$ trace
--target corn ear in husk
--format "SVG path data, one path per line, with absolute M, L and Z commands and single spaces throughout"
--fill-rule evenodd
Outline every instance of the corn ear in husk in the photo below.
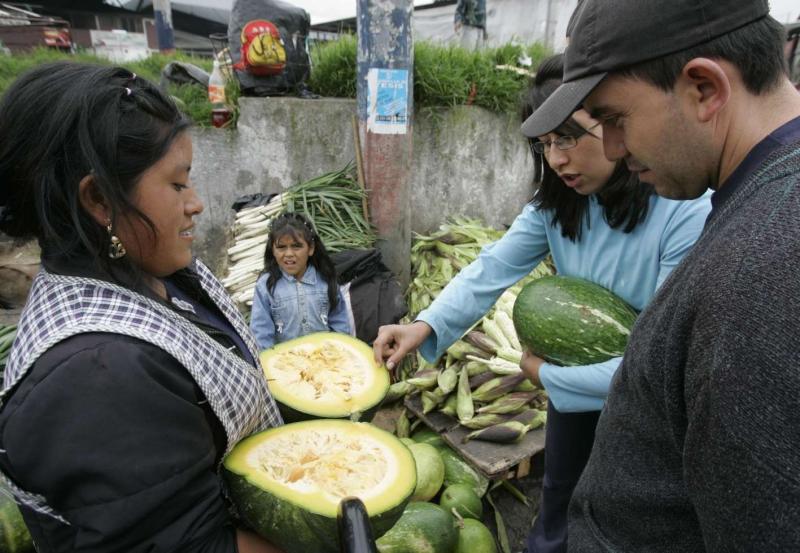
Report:
M 499 414 L 485 413 L 484 414 L 475 415 L 475 416 L 469 420 L 461 422 L 461 425 L 467 428 L 474 430 L 480 429 L 496 425 L 508 420 L 510 418 Z
M 491 403 L 478 409 L 476 413 L 483 414 L 487 413 L 498 414 L 506 414 L 517 413 L 525 409 L 526 407 L 538 394 L 535 392 L 512 392 L 500 397 Z
M 526 378 L 525 375 L 521 374 L 510 375 L 496 378 L 485 383 L 472 393 L 472 397 L 475 401 L 488 402 L 492 401 L 504 395 L 512 390 L 521 382 Z
M 446 395 L 438 388 L 432 391 L 425 390 L 421 394 L 421 401 L 423 409 L 423 414 L 426 414 L 433 410 L 445 400 Z
M 457 412 L 456 408 L 457 404 L 457 394 L 452 394 L 447 397 L 440 411 L 442 413 L 452 417 L 457 417 Z
M 465 442 L 474 439 L 499 443 L 511 443 L 519 441 L 525 436 L 527 432 L 543 425 L 546 421 L 546 412 L 534 410 L 528 410 L 516 416 L 510 420 L 469 433 L 464 439 Z
M 438 370 L 434 369 L 422 369 L 416 373 L 410 378 L 406 379 L 406 381 L 421 390 L 424 390 L 432 388 L 437 385 Z
M 440 371 L 437 377 L 438 389 L 442 391 L 444 394 L 448 394 L 454 390 L 458 382 L 459 375 L 454 367 L 451 366 L 441 371 Z
M 471 419 L 474 414 L 474 405 L 470 387 L 468 374 L 465 368 L 462 368 L 457 389 L 457 398 L 456 409 L 459 421 L 463 423 Z
M 406 381 L 400 381 L 390 385 L 390 386 L 384 399 L 384 403 L 390 403 L 397 401 L 416 389 L 412 384 Z

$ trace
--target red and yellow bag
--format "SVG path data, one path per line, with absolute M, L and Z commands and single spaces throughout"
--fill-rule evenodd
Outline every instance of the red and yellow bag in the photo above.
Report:
M 241 42 L 241 60 L 233 66 L 238 70 L 246 71 L 254 75 L 261 76 L 276 75 L 282 73 L 286 65 L 286 51 L 277 27 L 269 21 L 263 20 L 252 20 L 242 27 L 240 38 Z

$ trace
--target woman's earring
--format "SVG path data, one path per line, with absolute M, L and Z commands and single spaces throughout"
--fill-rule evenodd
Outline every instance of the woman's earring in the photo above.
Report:
M 113 234 L 113 230 L 110 220 L 106 228 L 109 235 L 110 241 L 108 252 L 108 256 L 112 259 L 119 259 L 125 256 L 127 252 L 125 248 L 119 238 Z

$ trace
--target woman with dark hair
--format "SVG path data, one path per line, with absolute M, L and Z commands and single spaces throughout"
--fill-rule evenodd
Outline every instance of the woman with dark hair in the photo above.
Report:
M 223 455 L 243 437 L 282 422 L 258 364 L 256 346 L 248 327 L 208 268 L 192 258 L 193 220 L 204 208 L 190 180 L 192 146 L 188 121 L 163 92 L 125 69 L 63 62 L 39 66 L 20 77 L 5 93 L 0 104 L 0 231 L 19 239 L 37 238 L 42 250 L 42 270 L 35 278 L 7 364 L 0 399 L 0 471 L 13 493 L 39 552 L 108 551 L 274 552 L 278 550 L 254 534 L 237 528 L 224 498 L 218 468 Z
M 266 349 L 278 343 L 315 332 L 330 331 L 352 334 L 354 325 L 349 314 L 345 300 L 337 283 L 335 267 L 322 241 L 309 220 L 299 213 L 287 213 L 277 217 L 272 221 L 264 256 L 265 270 L 257 281 L 251 317 L 251 329 L 260 348 Z
M 658 287 L 689 250 L 701 232 L 711 205 L 706 197 L 683 203 L 654 196 L 650 186 L 642 183 L 621 163 L 611 162 L 604 157 L 600 124 L 581 109 L 553 133 L 530 142 L 538 188 L 533 198 L 499 241 L 484 248 L 477 260 L 461 271 L 433 302 L 412 324 L 383 326 L 374 344 L 375 356 L 392 368 L 406 353 L 418 348 L 427 360 L 434 360 L 489 310 L 502 292 L 528 274 L 546 255 L 551 254 L 558 273 L 588 280 L 607 288 L 639 310 L 644 308 Z M 546 389 L 550 400 L 546 428 L 545 469 L 541 507 L 528 540 L 528 553 L 566 552 L 567 505 L 591 451 L 595 427 L 612 378 L 622 358 L 587 366 L 559 367 L 525 352 L 521 367 L 533 383 Z M 523 121 L 561 84 L 563 66 L 561 54 L 542 62 L 526 100 Z

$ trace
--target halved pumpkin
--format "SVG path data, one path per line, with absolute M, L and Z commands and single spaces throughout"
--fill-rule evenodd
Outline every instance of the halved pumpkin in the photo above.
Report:
M 340 501 L 347 497 L 358 497 L 365 505 L 375 539 L 387 532 L 400 517 L 416 485 L 416 472 L 414 459 L 408 448 L 392 435 L 370 424 L 338 420 L 314 420 L 290 424 L 256 434 L 240 442 L 223 462 L 225 477 L 231 498 L 245 521 L 257 532 L 289 553 L 337 552 L 337 511 Z
M 370 420 L 387 393 L 390 383 L 388 371 L 383 367 L 375 363 L 372 349 L 365 343 L 346 334 L 326 332 L 312 334 L 282 343 L 262 352 L 260 358 L 272 394 L 278 404 L 285 421 L 291 422 L 313 418 L 352 418 L 358 420 Z

